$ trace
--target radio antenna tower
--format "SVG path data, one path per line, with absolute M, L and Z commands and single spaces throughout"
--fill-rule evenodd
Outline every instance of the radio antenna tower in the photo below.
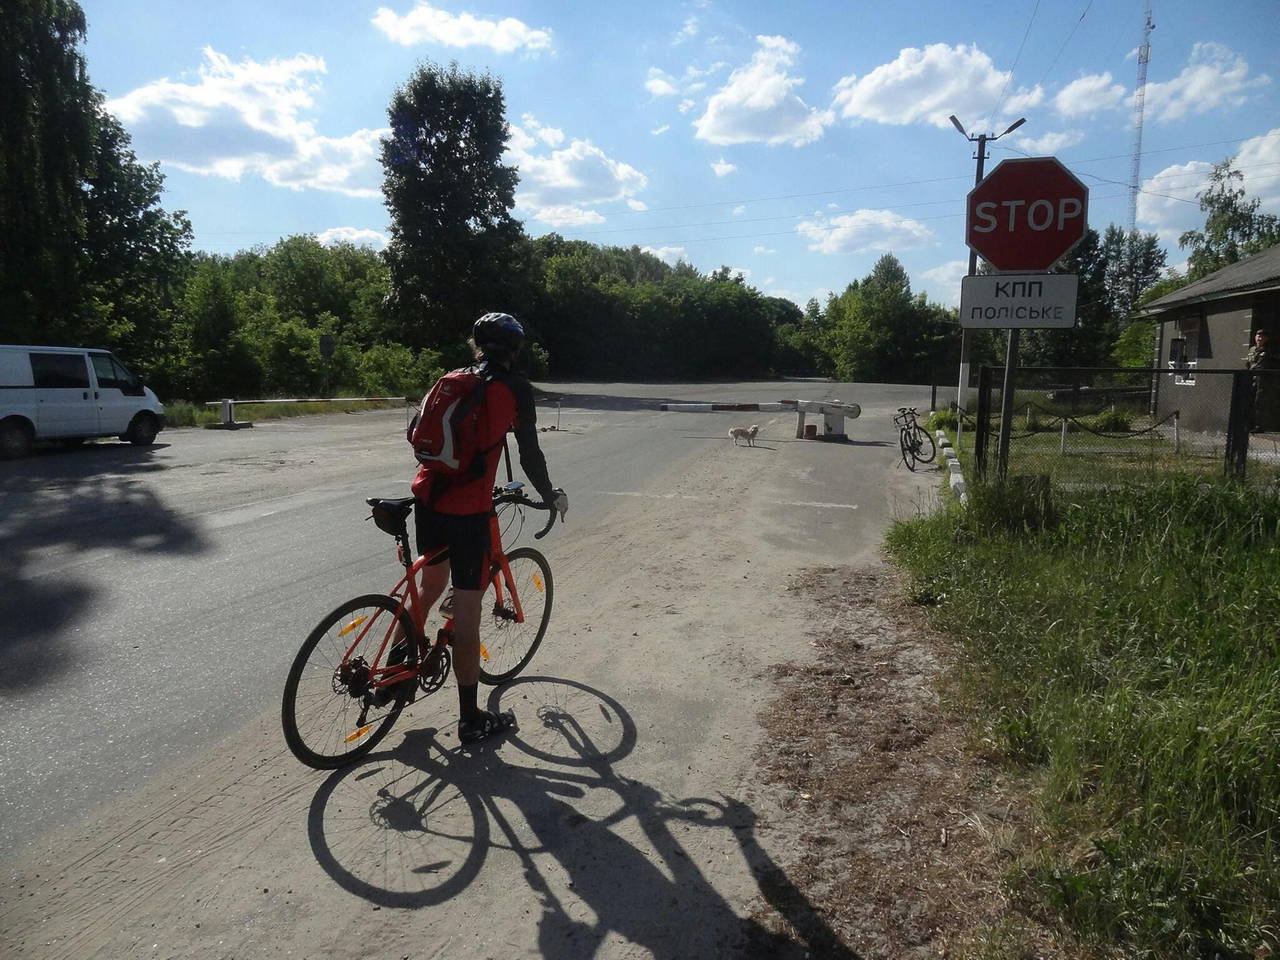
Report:
M 1145 91 L 1150 53 L 1150 35 L 1155 27 L 1152 16 L 1151 0 L 1145 0 L 1145 17 L 1142 42 L 1137 51 L 1138 72 L 1134 100 L 1134 142 L 1129 189 L 1129 206 L 1128 229 L 1131 235 L 1136 229 L 1136 219 L 1137 201 L 1139 192 L 1145 97 Z

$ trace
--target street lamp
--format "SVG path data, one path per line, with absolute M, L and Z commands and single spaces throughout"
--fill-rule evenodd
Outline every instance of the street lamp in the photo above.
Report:
M 987 143 L 997 140 L 1019 128 L 1027 121 L 1025 117 L 1016 120 L 999 135 L 982 134 L 970 135 L 956 116 L 951 114 L 949 120 L 959 133 L 969 141 L 977 144 L 976 161 L 975 188 L 983 178 L 986 155 L 985 150 Z M 963 416 L 961 411 L 966 408 L 969 373 L 967 330 L 962 327 L 959 379 L 957 394 L 957 422 L 956 431 L 958 448 L 963 426 Z M 969 255 L 968 276 L 976 275 L 977 263 L 977 252 L 971 249 Z

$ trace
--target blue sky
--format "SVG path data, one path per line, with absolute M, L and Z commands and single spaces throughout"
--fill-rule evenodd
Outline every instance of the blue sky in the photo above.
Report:
M 954 112 L 970 132 L 998 133 L 1020 116 L 1027 124 L 992 146 L 987 171 L 1006 156 L 1055 155 L 1090 186 L 1090 226 L 1127 225 L 1136 58 L 1143 22 L 1142 0 L 1019 0 L 1015 2 L 663 2 L 617 4 L 571 0 L 230 0 L 193 6 L 165 0 L 81 0 L 90 24 L 86 52 L 91 79 L 130 131 L 140 160 L 160 162 L 167 177 L 165 207 L 189 212 L 198 248 L 225 254 L 300 232 L 381 246 L 388 226 L 376 156 L 391 94 L 422 58 L 492 73 L 503 82 L 512 134 L 508 159 L 522 171 L 516 213 L 533 236 L 552 231 L 600 244 L 637 245 L 706 271 L 728 264 L 762 291 L 805 303 L 866 274 L 883 251 L 893 251 L 932 299 L 953 303 L 967 262 L 962 205 L 974 174 L 973 150 L 945 118 Z M 1236 156 L 1249 192 L 1280 213 L 1280 11 L 1275 0 L 1241 0 L 1228 4 L 1154 2 L 1137 225 L 1165 240 L 1172 266 L 1185 262 L 1176 236 L 1203 221 L 1194 200 L 1213 162 Z

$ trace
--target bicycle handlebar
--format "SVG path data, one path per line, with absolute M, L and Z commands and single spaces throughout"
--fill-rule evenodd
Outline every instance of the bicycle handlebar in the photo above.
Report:
M 542 529 L 534 534 L 535 539 L 542 539 L 551 529 L 554 525 L 557 515 L 555 505 L 532 500 L 522 493 L 503 493 L 493 498 L 493 504 L 495 508 L 503 504 L 509 503 L 527 507 L 533 509 L 551 511 L 546 524 Z

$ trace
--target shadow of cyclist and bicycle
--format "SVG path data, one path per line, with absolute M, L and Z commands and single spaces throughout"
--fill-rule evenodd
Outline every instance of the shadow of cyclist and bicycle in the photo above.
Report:
M 489 708 L 516 708 L 521 728 L 501 740 L 469 748 L 445 747 L 431 726 L 410 731 L 394 749 L 379 751 L 325 779 L 312 801 L 308 821 L 309 840 L 317 861 L 338 885 L 380 907 L 421 909 L 451 900 L 475 882 L 492 854 L 518 869 L 541 907 L 537 936 L 540 955 L 555 960 L 593 956 L 607 937 L 619 937 L 648 949 L 654 957 L 823 957 L 857 960 L 756 839 L 756 816 L 749 806 L 732 797 L 672 799 L 651 785 L 619 774 L 614 766 L 633 751 L 637 741 L 636 723 L 611 696 L 578 681 L 527 676 L 492 692 Z M 763 898 L 783 917 L 796 936 L 781 935 L 735 913 L 676 835 L 694 828 L 730 831 Z

